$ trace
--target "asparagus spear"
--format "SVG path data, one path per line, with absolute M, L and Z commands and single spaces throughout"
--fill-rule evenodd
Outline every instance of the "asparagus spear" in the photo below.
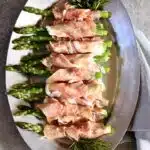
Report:
M 96 23 L 96 31 L 95 32 L 100 36 L 104 36 L 108 35 L 108 31 L 104 29 L 104 25 L 100 23 Z
M 20 70 L 20 66 L 18 65 L 9 65 L 4 68 L 8 71 L 19 71 Z
M 104 11 L 100 11 L 100 18 L 106 18 L 104 19 L 110 18 L 112 14 L 110 13 L 112 12 Z
M 25 74 L 30 75 L 34 75 L 48 77 L 51 75 L 50 71 L 42 64 L 34 65 L 30 65 L 28 62 L 27 64 L 21 65 L 20 69 L 22 73 L 23 72 Z M 36 64 L 36 61 L 35 62 Z
M 47 32 L 45 28 L 41 27 L 37 27 L 34 25 L 32 26 L 28 26 L 19 28 L 15 27 L 14 29 L 14 33 L 15 32 L 19 34 L 35 34 L 39 32 Z
M 8 92 L 8 94 L 9 94 L 19 99 L 29 102 L 33 102 L 42 101 L 45 97 L 45 85 L 42 83 L 37 83 L 29 84 L 25 82 L 26 83 L 17 84 L 12 86 Z
M 33 35 L 31 36 L 23 36 L 12 41 L 13 44 L 25 43 L 28 42 L 28 43 L 33 42 L 42 42 L 54 40 L 51 38 L 53 37 L 47 36 Z
M 35 60 L 40 60 L 40 61 L 44 58 L 49 56 L 50 55 L 49 51 L 48 53 L 36 54 L 29 53 L 29 54 L 23 57 L 22 57 L 20 62 L 23 63 L 27 63 L 31 61 L 31 62 Z
M 111 54 L 109 50 L 106 50 L 102 55 L 98 55 L 94 57 L 94 61 L 98 64 L 100 64 L 108 62 L 108 61 L 110 58 Z
M 24 9 L 23 10 L 27 12 L 35 14 L 44 16 L 45 17 L 49 16 L 53 16 L 52 11 L 50 9 L 46 9 L 44 10 L 32 7 L 26 7 L 28 6 L 24 7 Z
M 103 45 L 104 49 L 107 50 L 107 49 L 112 47 L 113 43 L 111 40 L 107 40 L 109 41 L 105 41 Z
M 32 109 L 31 108 L 31 107 L 24 105 L 18 105 L 17 107 L 18 109 L 23 111 L 24 110 Z
M 100 79 L 104 77 L 102 76 L 110 71 L 110 68 L 109 68 L 107 63 L 110 58 L 111 54 L 110 51 L 106 50 L 102 55 L 98 55 L 94 57 L 94 61 L 98 64 L 100 71 L 95 73 L 95 78 L 98 79 Z M 107 44 L 109 44 L 106 46 L 110 47 L 111 45 L 109 42 L 109 40 Z M 106 44 L 105 42 L 104 44 Z
M 36 65 L 32 65 L 28 63 L 24 64 L 18 65 L 10 65 L 6 66 L 6 70 L 9 71 L 17 71 L 26 75 L 33 75 L 38 76 L 49 77 L 51 75 L 50 71 L 41 64 Z M 33 63 L 39 63 L 35 61 L 34 61 Z
M 25 6 L 24 11 L 31 13 L 38 14 L 36 15 L 41 15 L 45 17 L 49 16 L 53 16 L 52 11 L 49 9 L 42 10 L 37 8 L 31 7 L 26 7 Z M 111 17 L 111 13 L 107 11 L 100 11 L 100 18 L 110 18 Z M 95 5 L 97 4 L 95 3 L 94 5 L 93 4 L 93 9 L 94 7 L 98 7 L 96 6 L 94 6 Z
M 34 132 L 40 135 L 43 135 L 43 128 L 44 128 L 42 124 L 34 124 L 23 122 L 16 122 L 16 124 L 19 128 L 26 129 L 26 130 Z
M 51 75 L 50 71 L 42 64 L 41 60 L 46 57 L 49 56 L 49 53 L 45 54 L 34 54 L 36 55 L 30 54 L 28 55 L 23 57 L 21 60 L 19 65 L 10 65 L 6 66 L 6 70 L 11 71 L 17 71 L 22 73 L 26 75 L 35 75 L 40 76 L 47 77 Z
M 45 48 L 46 43 L 42 43 L 30 42 L 29 43 L 23 42 L 19 42 L 12 48 L 15 50 L 22 50 L 33 49 L 37 51 L 41 50 L 41 49 Z
M 43 113 L 39 110 L 34 109 L 30 107 L 23 105 L 19 105 L 18 107 L 19 111 L 18 111 L 13 115 L 18 116 L 25 116 L 30 115 L 34 116 L 39 119 L 42 120 L 40 119 L 45 119 L 45 117 Z

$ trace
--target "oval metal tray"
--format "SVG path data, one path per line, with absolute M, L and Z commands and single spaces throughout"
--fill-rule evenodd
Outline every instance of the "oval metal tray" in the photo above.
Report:
M 114 108 L 111 116 L 109 122 L 114 127 L 116 131 L 112 136 L 106 138 L 106 140 L 110 141 L 113 145 L 113 149 L 117 146 L 123 137 L 124 135 L 127 130 L 132 118 L 136 107 L 138 97 L 140 81 L 140 67 L 138 57 L 138 52 L 136 46 L 136 42 L 130 19 L 125 9 L 120 1 L 121 0 L 111 0 L 110 4 L 108 5 L 106 9 L 111 11 L 113 15 L 112 16 L 111 20 L 110 20 L 116 34 L 117 41 L 120 48 L 120 54 L 122 58 L 121 74 L 118 94 Z M 4 53 L 0 53 L 2 58 L 3 57 L 4 57 L 6 61 L 6 56 Z M 32 143 L 32 142 L 28 143 L 27 144 L 34 149 Z M 37 142 L 36 148 L 41 146 L 41 144 Z M 5 86 L 3 81 L 2 83 L 2 88 Z M 3 80 L 4 76 L 0 79 Z M 4 99 L 6 98 L 5 96 Z

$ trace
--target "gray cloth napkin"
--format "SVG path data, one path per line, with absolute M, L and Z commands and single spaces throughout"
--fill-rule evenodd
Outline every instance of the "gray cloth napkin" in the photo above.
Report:
M 139 99 L 139 103 L 138 104 L 137 109 L 133 123 L 132 131 L 137 131 L 135 133 L 137 141 L 137 146 L 138 150 L 149 150 L 150 148 L 150 122 L 149 118 L 150 114 L 150 85 L 149 87 L 150 83 L 150 41 L 145 37 L 144 33 L 136 29 L 135 28 L 135 32 L 137 39 L 139 54 L 139 56 L 141 64 L 141 87 Z

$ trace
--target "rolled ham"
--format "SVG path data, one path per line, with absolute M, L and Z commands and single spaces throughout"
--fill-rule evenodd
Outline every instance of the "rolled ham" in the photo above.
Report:
M 88 74 L 87 70 L 81 69 L 71 68 L 73 69 L 61 69 L 57 70 L 54 74 L 53 72 L 53 75 L 48 78 L 46 82 L 48 84 L 56 82 L 66 82 L 70 83 L 83 81 L 86 80 L 90 80 L 91 78 L 92 77 Z
M 98 108 L 94 108 L 94 109 L 89 107 L 85 107 L 80 105 L 66 104 L 60 103 L 58 100 L 49 98 L 48 101 L 48 103 L 42 104 L 38 104 L 37 106 L 44 114 L 47 118 L 47 120 L 50 124 L 53 120 L 58 120 L 58 122 L 63 123 L 75 122 L 79 120 L 80 119 L 84 119 L 93 121 L 97 121 L 101 120 L 105 117 L 107 116 L 107 111 L 103 109 Z M 62 121 L 63 120 L 65 121 Z
M 71 9 L 73 8 L 69 9 L 66 9 L 58 11 L 58 10 L 56 11 L 57 8 L 55 8 L 54 7 L 53 12 L 55 19 L 60 20 L 83 20 L 89 18 L 93 20 L 96 20 L 100 18 L 101 16 L 101 12 L 99 11 L 93 11 L 89 9 L 76 9 L 78 8 Z
M 51 44 L 47 45 L 47 47 L 50 52 L 60 53 L 67 54 L 81 54 L 92 53 L 96 55 L 101 55 L 104 51 L 103 41 L 104 40 L 100 39 L 96 41 L 63 41 L 51 42 L 49 43 Z
M 101 123 L 97 123 L 89 121 L 84 121 L 82 122 L 81 122 L 74 124 L 70 126 L 62 126 L 50 125 L 46 125 L 44 129 L 44 135 L 50 140 L 58 138 L 69 137 L 77 141 L 81 138 L 97 138 L 102 136 L 106 134 L 110 134 L 112 131 L 112 130 L 111 126 L 106 126 L 106 127 L 102 124 Z
M 48 26 L 46 27 L 48 32 L 49 32 L 49 35 L 58 37 L 62 37 L 72 39 L 79 39 L 85 37 L 91 37 L 99 35 L 99 32 L 97 32 L 97 27 L 96 23 L 92 20 L 91 19 L 87 19 L 83 21 L 72 21 L 66 22 L 51 26 Z

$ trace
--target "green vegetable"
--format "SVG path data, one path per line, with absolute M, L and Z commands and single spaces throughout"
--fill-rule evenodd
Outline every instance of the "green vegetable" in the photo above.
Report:
M 31 107 L 24 105 L 18 105 L 17 107 L 18 109 L 23 111 L 24 110 L 32 109 L 31 108 Z
M 104 77 L 102 76 L 110 71 L 110 68 L 109 68 L 107 63 L 110 58 L 111 54 L 110 51 L 106 50 L 102 55 L 98 55 L 94 57 L 94 61 L 98 64 L 100 71 L 101 72 L 96 72 L 95 74 L 95 78 L 98 79 L 100 79 Z M 110 46 L 109 41 L 107 46 L 109 47 Z
M 104 19 L 110 18 L 112 14 L 110 13 L 112 12 L 104 11 L 100 11 L 100 18 L 106 18 Z
M 39 119 L 42 120 L 40 119 L 45 119 L 45 117 L 43 113 L 39 110 L 34 109 L 30 107 L 22 105 L 21 105 L 19 106 L 18 107 L 19 111 L 18 111 L 13 115 L 18 116 L 25 116 L 29 115 L 34 116 Z
M 100 36 L 104 36 L 108 35 L 108 31 L 104 29 L 104 25 L 101 23 L 96 23 L 96 31 L 94 32 L 98 33 L 96 34 Z
M 103 9 L 103 8 L 105 5 L 106 4 L 110 1 L 108 0 L 93 0 L 92 7 L 90 7 L 94 10 L 98 10 Z
M 105 6 L 107 2 L 110 2 L 107 0 L 69 0 L 70 4 L 74 5 L 76 8 L 88 8 L 94 10 L 102 10 L 104 6 Z
M 102 30 L 104 29 L 100 30 L 98 29 L 97 31 L 96 29 L 96 34 L 100 36 L 107 36 L 108 35 L 108 31 L 106 30 Z
M 76 142 L 74 142 L 72 146 L 69 148 L 72 150 L 111 150 L 111 144 L 107 142 L 101 141 L 103 140 L 95 139 L 81 139 L 80 141 Z
M 19 42 L 12 48 L 15 50 L 26 50 L 30 49 L 33 50 L 38 51 L 44 48 L 45 48 L 46 43 L 41 43 L 31 42 L 27 43 L 25 42 L 21 43 L 23 42 Z
M 29 54 L 23 57 L 22 57 L 20 62 L 23 63 L 28 63 L 32 62 L 36 60 L 39 60 L 40 61 L 46 57 L 48 57 L 50 55 L 49 51 L 48 53 L 36 54 L 29 53 Z
M 104 29 L 104 25 L 101 23 L 96 23 L 96 27 L 98 31 L 99 30 Z
M 20 66 L 18 65 L 9 65 L 4 68 L 8 71 L 19 71 L 20 70 Z
M 22 73 L 26 75 L 34 75 L 38 76 L 49 77 L 51 74 L 49 70 L 43 65 L 41 61 L 42 61 L 42 59 L 50 55 L 48 54 L 30 54 L 28 55 L 23 57 L 20 62 L 20 65 L 10 65 L 6 66 L 6 70 L 11 71 L 17 71 Z
M 52 11 L 49 9 L 42 10 L 37 8 L 31 7 L 24 7 L 24 9 L 23 10 L 27 12 L 35 14 L 44 16 L 45 17 L 49 16 L 53 16 Z
M 15 32 L 19 34 L 35 34 L 39 32 L 47 32 L 45 28 L 41 27 L 37 27 L 34 25 L 32 26 L 28 26 L 19 28 L 15 27 L 14 29 L 14 33 Z
M 40 135 L 43 135 L 43 128 L 44 128 L 42 124 L 34 124 L 23 122 L 16 122 L 16 125 L 21 128 L 23 129 L 27 129 L 26 130 L 34 132 Z
M 101 79 L 103 76 L 104 75 L 100 72 L 96 72 L 95 75 L 96 80 L 97 79 Z
M 34 75 L 48 77 L 52 74 L 50 72 L 43 64 L 42 65 L 40 61 L 40 64 L 38 61 L 34 61 L 33 64 L 28 63 L 24 64 L 21 64 L 20 69 L 21 72 L 28 75 Z
M 111 52 L 108 50 L 106 50 L 102 55 L 98 55 L 94 57 L 94 61 L 98 64 L 102 64 L 108 62 L 109 58 L 110 60 Z
M 47 36 L 33 35 L 31 36 L 23 36 L 12 41 L 13 45 L 14 44 L 26 43 L 27 41 L 27 43 L 34 42 L 39 42 L 37 43 L 42 42 L 54 40 L 51 38 L 53 37 Z
M 113 43 L 111 40 L 106 41 L 104 42 L 104 46 L 108 48 L 111 48 Z
M 17 84 L 13 85 L 8 92 L 8 94 L 9 94 L 19 99 L 23 100 L 27 102 L 34 102 L 43 101 L 43 100 L 45 97 L 45 84 L 41 83 L 34 83 L 30 84 L 25 82 L 26 83 Z

